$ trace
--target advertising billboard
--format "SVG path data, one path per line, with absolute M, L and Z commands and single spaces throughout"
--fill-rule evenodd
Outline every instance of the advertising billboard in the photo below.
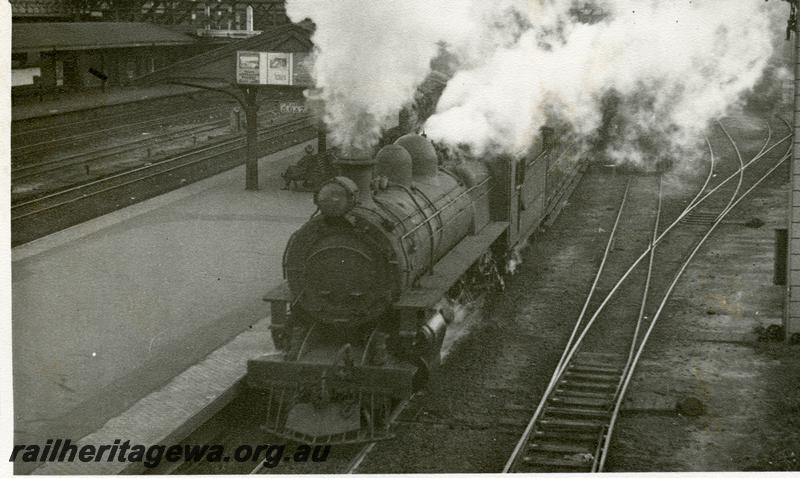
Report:
M 236 79 L 238 84 L 249 85 L 281 85 L 311 87 L 313 85 L 307 62 L 308 53 L 272 52 L 244 51 L 237 51 L 236 68 Z

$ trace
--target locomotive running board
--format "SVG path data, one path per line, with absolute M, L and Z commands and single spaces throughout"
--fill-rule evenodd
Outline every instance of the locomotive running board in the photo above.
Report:
M 278 301 L 291 302 L 291 295 L 288 284 L 288 280 L 282 280 L 281 283 L 269 290 L 262 298 L 263 301 L 268 302 Z
M 439 261 L 435 265 L 432 272 L 421 277 L 419 282 L 420 286 L 409 290 L 402 294 L 393 307 L 399 309 L 426 309 L 433 308 L 445 294 L 467 270 L 471 266 L 481 257 L 509 226 L 508 222 L 495 221 L 488 224 L 476 234 L 465 238 Z

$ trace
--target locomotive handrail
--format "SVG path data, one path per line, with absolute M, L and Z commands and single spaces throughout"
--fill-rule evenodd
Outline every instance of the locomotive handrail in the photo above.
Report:
M 411 191 L 409 187 L 396 183 L 392 183 L 386 188 L 395 188 L 400 190 L 404 192 L 409 195 L 410 200 L 415 202 L 415 205 L 420 206 L 416 203 L 416 199 Z M 409 221 L 418 216 L 427 217 L 424 213 L 416 209 L 413 212 L 407 213 L 405 217 L 395 216 L 401 221 Z M 440 200 L 447 199 L 453 194 L 452 190 L 446 193 L 438 199 Z M 460 182 L 459 185 L 463 185 Z
M 416 207 L 422 217 L 426 218 L 420 225 L 428 223 L 429 216 L 427 216 L 424 209 L 417 200 L 409 187 L 398 184 L 401 189 L 407 193 L 409 197 Z M 434 265 L 433 261 L 435 242 L 433 227 L 429 225 L 431 244 L 431 251 L 429 255 L 431 259 L 431 263 L 430 267 L 432 271 Z M 406 237 L 417 229 L 419 227 L 415 227 L 408 231 L 400 238 L 399 242 L 402 248 L 405 250 L 405 245 L 404 241 Z M 419 193 L 419 189 L 414 189 Z M 435 206 L 432 207 L 435 211 Z M 428 202 L 430 204 L 429 199 Z
M 431 252 L 429 255 L 430 263 L 429 272 L 432 273 L 435 265 L 435 260 L 437 245 L 434 235 L 435 232 L 439 232 L 439 244 L 441 244 L 441 240 L 444 234 L 444 229 L 442 220 L 440 215 L 434 213 L 434 216 L 439 215 L 439 227 L 435 229 L 432 223 L 428 222 L 429 226 L 431 247 Z M 437 211 L 436 206 L 426 194 L 422 190 L 417 187 L 412 185 L 412 188 L 423 198 L 424 198 L 428 206 L 431 207 L 432 211 Z M 424 217 L 427 217 L 425 211 L 420 207 L 420 211 Z
M 400 224 L 404 231 L 407 229 L 405 222 L 400 218 L 400 216 L 385 203 L 381 200 L 376 197 L 372 198 L 376 204 L 384 211 L 395 219 L 396 223 Z M 404 243 L 400 240 L 400 248 L 405 262 L 407 265 L 410 261 L 410 257 Z M 406 276 L 407 281 L 410 274 L 410 270 L 405 266 L 403 271 Z M 402 186 L 392 184 L 388 187 L 397 186 L 402 188 Z
M 472 202 L 470 206 L 460 209 L 457 213 L 453 215 L 453 218 L 449 221 L 442 224 L 442 231 L 445 225 L 446 226 L 450 224 L 455 221 L 457 216 L 470 209 L 474 208 L 474 202 Z M 488 191 L 484 193 L 479 197 L 481 198 L 487 195 L 488 195 Z
M 440 215 L 442 211 L 446 209 L 455 204 L 457 200 L 489 182 L 492 177 L 488 177 L 476 185 L 475 185 L 467 189 L 454 198 L 446 204 L 440 208 L 433 214 L 427 217 L 424 221 L 417 225 L 404 235 L 400 237 L 403 240 L 415 232 L 421 227 L 425 225 L 436 217 Z

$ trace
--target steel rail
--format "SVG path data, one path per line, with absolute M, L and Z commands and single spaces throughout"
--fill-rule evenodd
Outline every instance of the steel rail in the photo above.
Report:
M 68 167 L 96 161 L 123 153 L 140 150 L 145 145 L 152 142 L 152 146 L 157 145 L 178 136 L 188 137 L 190 135 L 219 129 L 228 120 L 218 120 L 212 122 L 194 126 L 180 130 L 167 132 L 131 141 L 126 143 L 60 157 L 43 161 L 30 163 L 11 169 L 12 181 L 17 181 L 27 178 L 36 176 Z
M 69 127 L 75 127 L 75 126 L 89 123 L 102 122 L 133 116 L 154 113 L 163 110 L 163 106 L 159 107 L 148 106 L 142 105 L 140 108 L 103 116 L 100 116 L 79 121 L 66 122 L 45 126 L 28 128 L 21 131 L 16 131 L 11 134 L 11 138 L 26 135 L 37 134 L 54 129 Z M 52 116 L 62 116 L 72 114 L 81 114 L 81 110 L 75 111 L 65 111 Z M 20 119 L 12 121 L 12 128 L 14 123 L 18 123 L 28 121 L 35 121 L 40 118 L 30 118 Z M 167 97 L 146 99 L 145 102 L 165 98 Z M 108 105 L 112 107 L 117 105 Z
M 570 337 L 548 385 L 537 408 L 522 437 L 518 442 L 512 454 L 512 456 L 505 465 L 503 472 L 509 472 L 516 462 L 520 453 L 522 448 L 527 443 L 536 421 L 539 417 L 550 394 L 552 393 L 566 368 L 566 364 L 571 358 L 580 343 L 573 345 L 573 341 L 591 298 L 592 289 Z M 707 137 L 706 141 L 709 148 L 710 156 L 710 164 L 709 171 L 702 186 L 690 202 L 687 208 L 696 204 L 703 192 L 707 187 L 713 175 L 714 165 L 714 158 L 713 151 Z M 659 207 L 657 213 L 660 219 L 661 187 L 661 181 L 659 181 Z M 656 242 L 655 236 L 647 250 L 653 250 L 652 244 Z M 658 221 L 657 219 L 654 231 L 654 236 L 657 235 Z M 599 272 L 595 279 L 595 285 L 599 278 Z M 585 333 L 581 335 L 581 342 Z M 585 327 L 590 327 L 592 322 Z
M 38 134 L 51 130 L 68 127 L 73 127 L 85 124 L 113 120 L 139 114 L 156 112 L 159 109 L 155 108 L 149 110 L 145 108 L 141 109 L 120 113 L 97 117 L 80 121 L 66 122 L 47 126 L 33 127 L 12 133 L 11 138 L 27 135 Z M 19 120 L 12 120 L 12 130 L 14 122 L 34 121 L 40 118 L 33 117 Z M 73 114 L 79 111 L 66 111 L 55 115 Z
M 565 362 L 565 358 L 572 345 L 572 342 L 580 327 L 580 324 L 585 314 L 603 271 L 612 245 L 614 241 L 623 210 L 627 200 L 631 181 L 628 180 L 618 208 L 614 223 L 609 234 L 603 255 L 594 279 L 577 321 L 556 368 L 557 372 Z M 560 374 L 554 374 L 551 379 L 537 406 L 533 416 L 529 421 L 521 437 L 518 441 L 512 453 L 503 470 L 504 473 L 508 472 L 515 465 L 528 441 L 549 397 L 556 385 Z
M 601 439 L 601 445 L 593 458 L 592 472 L 602 472 L 621 405 L 626 390 L 625 385 L 628 376 L 635 367 L 635 360 L 640 330 L 645 319 L 645 314 L 655 256 L 655 244 L 658 234 L 662 196 L 662 182 L 660 177 L 659 186 L 659 201 L 653 234 L 650 244 L 650 248 L 646 281 L 634 331 L 625 365 L 615 392 L 614 400 L 615 406 L 612 410 L 608 426 L 605 429 Z M 714 170 L 714 152 L 707 135 L 705 140 L 709 150 L 710 162 L 709 172 L 706 180 L 689 205 L 693 205 L 707 187 Z M 759 152 L 760 154 L 766 146 L 766 143 Z M 742 164 L 740 156 L 740 168 Z
M 661 242 L 668 233 L 689 213 L 724 185 L 740 173 L 737 171 L 729 176 L 719 184 L 704 195 L 694 204 L 687 206 L 681 214 L 661 233 L 653 244 L 649 245 L 618 280 L 614 287 L 609 292 L 589 321 L 579 337 L 577 343 L 580 344 L 591 326 L 614 295 L 623 283 L 633 271 L 657 244 Z M 744 170 L 776 146 L 788 139 L 793 135 L 789 134 L 761 153 L 748 162 L 743 166 Z M 571 360 L 578 348 L 574 347 L 567 356 L 567 363 Z M 557 370 L 560 379 L 564 370 Z M 791 150 L 791 144 L 788 149 Z
M 715 163 L 715 158 L 711 144 L 707 136 L 704 136 L 704 139 L 709 150 L 710 162 L 709 171 L 705 180 L 703 184 L 697 193 L 689 203 L 687 207 L 695 204 L 703 192 L 705 191 L 713 176 L 714 169 Z
M 632 337 L 627 359 L 620 380 L 619 385 L 615 393 L 618 394 L 621 388 L 625 376 L 630 368 L 635 353 L 636 345 L 640 330 L 645 316 L 645 312 L 652 276 L 655 254 L 655 247 L 650 247 L 646 277 L 634 332 Z M 659 175 L 658 202 L 654 221 L 653 232 L 650 243 L 652 245 L 657 238 L 662 208 L 663 194 L 663 177 Z
M 757 154 L 761 154 L 766 148 L 768 144 L 771 139 L 773 133 L 771 125 L 768 120 L 766 123 L 768 131 L 767 137 L 762 147 Z
M 649 255 L 656 246 L 684 217 L 735 176 L 743 174 L 743 171 L 778 145 L 784 142 L 792 136 L 791 132 L 768 148 L 762 147 L 761 151 L 757 154 L 746 164 L 740 163 L 740 169 L 728 177 L 706 194 L 701 196 L 713 174 L 713 151 L 706 137 L 706 141 L 709 146 L 712 156 L 712 166 L 702 188 L 680 215 L 659 235 L 633 263 L 617 282 L 608 294 L 585 326 L 575 344 L 565 349 L 566 359 L 562 354 L 561 366 L 556 368 L 553 375 L 533 418 L 526 429 L 505 466 L 503 472 L 509 472 L 516 463 L 522 448 L 527 441 L 535 423 L 543 408 L 543 404 L 550 395 L 566 369 L 566 365 L 570 362 L 591 327 L 601 312 L 621 285 L 644 258 Z M 785 119 L 781 118 L 784 123 L 788 124 Z M 791 150 L 791 144 L 788 150 Z
M 364 445 L 348 464 L 342 474 L 354 474 L 363 461 L 374 448 L 378 442 L 373 441 Z M 388 421 L 388 425 L 393 424 L 398 419 L 400 415 L 411 402 L 416 395 L 415 393 L 412 396 L 404 400 L 398 405 L 390 416 Z
M 645 312 L 652 274 L 655 252 L 655 248 L 654 244 L 657 238 L 661 212 L 662 202 L 662 196 L 663 176 L 659 176 L 659 198 L 653 233 L 650 244 L 650 248 L 647 273 L 644 290 L 635 328 L 631 341 L 631 345 L 619 384 L 615 393 L 616 398 L 621 392 L 625 377 L 630 369 L 634 358 L 637 342 L 643 321 L 645 316 Z M 689 204 L 693 205 L 707 187 L 713 175 L 715 163 L 715 157 L 713 149 L 707 136 L 704 137 L 709 150 L 710 164 L 709 171 L 705 181 Z M 605 436 L 603 449 L 607 450 L 607 445 L 610 435 L 610 430 Z M 759 152 L 760 154 L 765 149 L 771 135 L 771 130 L 765 143 Z M 603 464 L 598 462 L 599 457 L 595 456 L 595 462 L 597 465 L 596 472 Z
M 22 131 L 12 132 L 11 138 L 25 135 L 38 134 L 53 129 L 74 127 L 82 124 L 114 120 L 126 117 L 147 114 L 156 113 L 164 109 L 164 107 L 154 107 L 150 106 L 126 111 L 119 113 L 106 115 L 80 121 L 66 122 L 48 126 L 28 128 Z M 195 110 L 195 112 L 200 111 L 210 111 L 217 108 L 221 108 L 235 104 L 230 101 L 224 103 L 220 103 L 216 106 L 209 107 L 202 110 Z M 60 116 L 80 113 L 86 110 L 78 110 L 76 111 L 65 111 L 52 116 Z M 33 121 L 39 119 L 37 117 L 24 119 L 12 120 L 12 130 L 14 122 L 18 123 L 28 121 Z M 282 100 L 270 99 L 266 99 L 258 102 L 262 105 Z M 163 97 L 159 98 L 151 98 L 142 100 L 145 102 L 168 98 L 169 97 Z M 120 104 L 105 106 L 112 107 L 122 105 Z M 197 103 L 197 99 L 189 101 Z
M 220 152 L 184 163 L 172 168 L 130 180 L 95 191 L 78 196 L 71 199 L 16 216 L 12 216 L 11 220 L 13 221 L 27 217 L 75 202 L 92 196 L 173 171 L 173 170 L 201 162 L 242 148 L 243 139 L 239 137 L 221 142 L 201 149 L 177 155 L 168 159 L 115 174 L 53 193 L 34 199 L 13 205 L 12 210 L 41 203 L 46 200 L 72 193 L 127 176 L 133 175 L 144 171 L 158 169 L 169 163 L 181 160 L 219 148 L 230 147 Z M 271 133 L 266 139 L 271 139 L 281 134 L 292 133 L 315 125 L 309 123 L 304 125 L 301 123 L 307 123 L 307 117 L 263 130 L 259 134 Z M 300 127 L 286 131 L 278 131 L 295 125 Z
M 606 443 L 602 451 L 598 471 L 602 471 L 607 457 L 610 441 L 622 403 L 634 373 L 648 340 L 670 297 L 676 286 L 678 281 L 701 247 L 731 210 L 735 208 L 742 200 L 768 177 L 791 156 L 790 150 L 749 188 L 731 203 L 725 209 L 715 220 L 709 229 L 699 241 L 685 260 L 673 278 L 662 299 L 638 348 L 629 372 L 626 376 L 621 391 L 617 397 L 606 437 Z
M 42 161 L 34 162 L 23 160 L 18 160 L 22 165 L 14 167 L 12 162 L 12 180 L 18 180 L 56 170 L 62 167 L 74 166 L 83 162 L 96 161 L 123 152 L 134 151 L 139 148 L 130 146 L 152 142 L 156 145 L 168 140 L 170 136 L 201 133 L 222 127 L 229 119 L 217 119 L 197 125 L 191 125 L 181 130 L 164 132 L 116 145 L 109 146 Z M 55 167 L 20 175 L 15 173 L 42 167 L 55 164 Z M 258 114 L 260 118 L 265 116 L 269 113 Z
M 190 116 L 213 110 L 222 110 L 221 105 L 200 110 L 177 113 L 165 116 L 141 121 L 119 125 L 108 128 L 81 133 L 76 135 L 60 137 L 44 141 L 19 146 L 12 149 L 11 153 L 12 157 L 17 156 L 25 156 L 33 153 L 29 151 L 29 149 L 39 148 L 54 144 L 77 141 L 105 134 L 125 128 L 140 127 L 151 124 L 172 120 L 183 117 Z
M 12 169 L 12 182 L 81 164 L 97 161 L 120 154 L 139 150 L 148 143 L 152 142 L 151 146 L 155 146 L 163 143 L 176 136 L 188 137 L 190 135 L 212 131 L 220 128 L 229 120 L 221 119 L 193 126 L 180 130 L 162 133 L 121 144 L 79 153 L 43 161 L 26 164 Z M 273 124 L 261 130 L 263 131 L 271 127 L 276 127 L 295 120 L 290 120 L 277 124 Z M 31 170 L 35 170 L 22 174 L 18 173 Z M 301 118 L 310 118 L 307 114 Z M 40 171 L 36 168 L 45 168 Z
M 716 121 L 720 128 L 728 139 L 733 147 L 740 165 L 739 172 L 739 178 L 736 189 L 725 208 L 723 208 L 723 212 L 730 206 L 735 199 L 741 187 L 743 181 L 744 175 L 744 168 L 743 170 L 744 162 L 742 156 L 737 144 L 724 126 L 720 119 Z

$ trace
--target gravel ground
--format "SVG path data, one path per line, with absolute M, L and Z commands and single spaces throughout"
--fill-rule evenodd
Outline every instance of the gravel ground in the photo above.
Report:
M 785 227 L 788 186 L 788 167 L 780 168 L 731 214 L 726 222 L 712 235 L 680 282 L 651 341 L 628 398 L 628 406 L 620 419 L 618 439 L 611 448 L 608 471 L 764 471 L 800 469 L 800 348 L 780 342 L 761 342 L 754 329 L 782 323 L 782 287 L 772 284 L 773 266 L 774 228 Z M 740 116 L 725 121 L 743 151 L 751 154 L 760 148 L 762 131 L 756 118 Z M 674 405 L 690 397 L 699 400 L 703 409 L 690 413 L 678 413 Z M 744 225 L 753 218 L 763 221 L 765 225 L 755 228 Z M 778 137 L 786 133 L 772 122 Z M 711 142 L 725 141 L 717 136 Z

